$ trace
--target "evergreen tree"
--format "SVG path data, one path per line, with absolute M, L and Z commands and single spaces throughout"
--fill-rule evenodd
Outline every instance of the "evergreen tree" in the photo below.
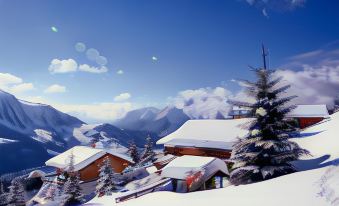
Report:
M 134 141 L 131 141 L 129 144 L 128 152 L 130 156 L 134 162 L 136 164 L 137 164 L 141 161 L 140 160 L 138 149 Z
M 8 195 L 7 196 L 7 201 L 8 205 L 13 206 L 24 206 L 25 204 L 25 192 L 24 187 L 22 181 L 23 180 L 19 178 L 15 178 L 11 181 L 11 185 L 9 188 L 10 190 Z
M 67 169 L 68 177 L 68 178 L 64 186 L 64 193 L 65 197 L 64 201 L 65 205 L 72 205 L 81 203 L 83 200 L 83 195 L 81 191 L 80 184 L 80 180 L 79 173 L 75 171 L 74 164 L 74 157 L 73 152 L 70 156 L 70 161 L 68 165 L 68 171 Z
M 298 159 L 302 155 L 308 154 L 308 151 L 300 148 L 297 143 L 289 141 L 292 133 L 296 132 L 296 128 L 289 124 L 284 118 L 286 114 L 295 108 L 295 106 L 284 106 L 296 96 L 282 97 L 279 96 L 291 86 L 287 85 L 281 87 L 277 86 L 282 78 L 274 78 L 272 75 L 274 71 L 263 68 L 253 69 L 257 77 L 257 82 L 243 81 L 247 86 L 247 90 L 249 94 L 256 99 L 255 103 L 251 104 L 252 112 L 254 116 L 254 120 L 248 125 L 249 133 L 244 139 L 241 139 L 234 145 L 231 156 L 231 160 L 233 164 L 230 176 L 231 182 L 236 185 L 260 181 L 268 179 L 296 171 L 291 162 Z
M 334 112 L 338 112 L 339 110 L 339 95 L 337 95 L 334 101 Z
M 152 161 L 154 159 L 155 153 L 153 149 L 153 143 L 152 139 L 149 134 L 146 139 L 146 143 L 144 147 L 144 151 L 142 156 L 142 160 L 145 161 L 145 160 L 150 161 Z
M 8 204 L 7 198 L 8 194 L 7 193 L 4 193 L 0 194 L 0 206 L 7 206 Z
M 103 196 L 104 195 L 112 195 L 112 193 L 115 189 L 116 191 L 115 182 L 115 173 L 113 167 L 112 169 L 111 160 L 110 161 L 109 157 L 106 157 L 100 166 L 99 173 L 99 179 L 97 180 L 96 193 L 99 197 Z
M 7 194 L 4 188 L 4 185 L 2 180 L 0 177 L 0 206 L 4 206 L 8 204 L 7 200 L 8 192 Z
M 0 179 L 0 194 L 6 193 L 5 192 L 4 185 L 2 179 Z

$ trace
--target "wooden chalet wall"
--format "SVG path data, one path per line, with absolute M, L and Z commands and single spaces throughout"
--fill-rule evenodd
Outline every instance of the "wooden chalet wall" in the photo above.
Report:
M 79 171 L 80 175 L 80 179 L 84 181 L 89 181 L 98 178 L 99 174 L 99 170 L 100 166 L 103 161 L 104 158 L 108 156 L 110 158 L 112 167 L 113 167 L 115 172 L 120 173 L 130 164 L 128 161 L 112 155 L 111 154 L 107 154 L 93 162 L 89 165 Z
M 300 128 L 302 129 L 317 123 L 323 120 L 325 118 L 321 117 L 314 117 L 310 118 L 304 117 L 301 117 L 297 118 L 299 125 Z
M 215 157 L 223 159 L 226 159 L 230 158 L 231 155 L 231 151 L 225 150 L 221 150 L 208 148 L 204 148 L 186 147 L 181 147 L 177 146 L 175 147 L 165 146 L 165 154 L 171 154 L 177 156 L 187 155 L 202 156 Z

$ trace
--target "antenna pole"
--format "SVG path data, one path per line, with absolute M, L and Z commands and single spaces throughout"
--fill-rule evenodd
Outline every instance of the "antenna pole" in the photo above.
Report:
M 262 53 L 264 66 L 265 71 L 267 69 L 266 56 L 268 55 L 265 50 L 264 44 L 262 44 Z

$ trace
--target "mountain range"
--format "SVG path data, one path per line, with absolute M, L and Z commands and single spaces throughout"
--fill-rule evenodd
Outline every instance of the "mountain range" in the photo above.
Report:
M 174 106 L 168 106 L 161 110 L 153 107 L 148 107 L 135 110 L 128 112 L 123 118 L 111 123 L 118 127 L 134 131 L 144 131 L 151 132 L 157 135 L 159 138 L 167 135 L 171 133 L 180 127 L 184 123 L 188 120 L 193 119 L 224 119 L 228 118 L 228 112 L 223 111 L 216 111 L 215 112 L 216 108 L 210 108 L 210 110 L 214 110 L 206 117 L 202 116 L 193 115 L 192 116 L 190 112 L 186 112 L 185 108 L 181 109 Z M 209 108 L 204 108 L 205 112 Z
M 76 145 L 86 145 L 90 144 L 91 140 L 95 139 L 105 146 L 109 146 L 114 143 L 126 147 L 131 140 L 134 140 L 139 147 L 144 146 L 146 135 L 151 135 L 152 139 L 158 137 L 151 132 L 139 131 L 130 131 L 127 129 L 120 129 L 110 124 L 97 124 L 89 125 L 77 118 L 59 111 L 48 105 L 28 102 L 20 100 L 11 94 L 0 90 L 0 174 L 16 171 L 39 166 L 43 166 L 46 160 Z
M 176 130 L 189 119 L 204 119 L 204 117 L 190 115 L 185 109 L 180 109 L 174 106 L 168 106 L 161 110 L 153 107 L 148 107 L 135 110 L 128 112 L 123 118 L 116 121 L 111 124 L 106 123 L 100 124 L 87 124 L 79 119 L 70 115 L 63 113 L 48 105 L 29 102 L 17 99 L 14 95 L 8 93 L 0 90 L 0 175 L 6 173 L 39 166 L 43 166 L 45 161 L 54 156 L 76 145 L 89 145 L 94 140 L 99 142 L 102 147 L 111 147 L 114 143 L 126 148 L 130 141 L 134 141 L 140 149 L 145 143 L 145 139 L 149 134 L 154 141 Z M 213 116 L 207 117 L 213 119 L 219 119 L 228 118 L 221 112 L 215 112 L 216 108 L 213 108 Z

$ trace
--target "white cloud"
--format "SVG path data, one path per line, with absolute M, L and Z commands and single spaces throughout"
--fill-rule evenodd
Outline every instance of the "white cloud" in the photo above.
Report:
M 16 76 L 9 73 L 0 73 L 0 89 L 1 89 L 8 92 L 16 94 L 32 90 L 34 89 L 34 85 L 31 83 L 25 83 L 22 78 Z
M 295 100 L 296 103 L 311 104 L 326 104 L 331 107 L 333 104 L 334 99 L 339 93 L 339 41 L 333 42 L 320 49 L 299 54 L 293 56 L 288 59 L 288 63 L 281 67 L 285 69 L 277 70 L 276 75 L 283 76 L 285 83 L 291 84 L 291 88 L 288 90 L 289 94 L 294 94 L 298 96 Z
M 120 94 L 114 98 L 114 101 L 125 101 L 131 98 L 131 97 L 130 93 L 122 93 Z
M 246 1 L 249 5 L 259 9 L 261 10 L 263 15 L 266 17 L 268 17 L 268 15 L 267 11 L 269 10 L 281 12 L 288 11 L 292 11 L 300 7 L 302 7 L 306 4 L 306 0 L 243 0 L 241 1 Z
M 8 73 L 0 73 L 0 86 L 14 84 L 22 83 L 22 79 L 18 77 Z
M 318 67 L 312 67 L 306 64 L 301 71 L 285 70 L 278 70 L 276 73 L 277 76 L 282 76 L 286 83 L 291 84 L 291 88 L 287 91 L 289 95 L 296 95 L 299 97 L 294 100 L 295 103 L 306 104 L 326 104 L 332 107 L 334 99 L 339 93 L 339 65 L 335 67 L 324 66 Z
M 53 59 L 50 64 L 48 70 L 52 73 L 64 73 L 75 72 L 77 69 L 78 65 L 76 61 L 72 59 L 62 60 L 57 59 Z
M 192 118 L 217 118 L 219 115 L 228 116 L 228 113 L 232 106 L 227 103 L 227 100 L 233 97 L 233 94 L 228 90 L 224 88 L 220 87 L 213 88 L 202 88 L 194 90 L 185 90 L 178 93 L 177 97 L 173 98 L 173 103 L 177 108 L 182 109 L 186 114 Z
M 117 74 L 121 75 L 124 74 L 124 71 L 120 69 L 120 70 L 117 71 Z
M 317 50 L 307 52 L 300 54 L 298 54 L 288 58 L 288 63 L 282 66 L 283 68 L 296 69 L 300 69 L 304 67 L 306 65 L 310 65 L 314 67 L 319 67 L 324 66 L 335 67 L 339 65 L 339 43 L 335 43 L 333 46 L 336 48 L 325 48 Z
M 20 93 L 28 91 L 35 89 L 33 84 L 31 83 L 20 83 L 22 84 L 18 84 L 13 86 L 8 90 L 12 93 Z
M 108 71 L 107 67 L 103 66 L 99 67 L 94 67 L 87 64 L 83 64 L 79 66 L 79 70 L 85 72 L 95 73 L 97 74 L 104 73 Z
M 46 93 L 62 93 L 66 92 L 66 88 L 67 87 L 56 84 L 54 84 L 50 86 L 43 91 Z
M 53 106 L 62 111 L 68 113 L 77 117 L 85 121 L 90 121 L 103 122 L 112 121 L 116 119 L 121 118 L 129 111 L 132 109 L 132 104 L 129 102 L 117 103 L 113 103 L 105 102 L 107 103 L 87 104 L 72 105 L 58 104 L 54 104 Z

